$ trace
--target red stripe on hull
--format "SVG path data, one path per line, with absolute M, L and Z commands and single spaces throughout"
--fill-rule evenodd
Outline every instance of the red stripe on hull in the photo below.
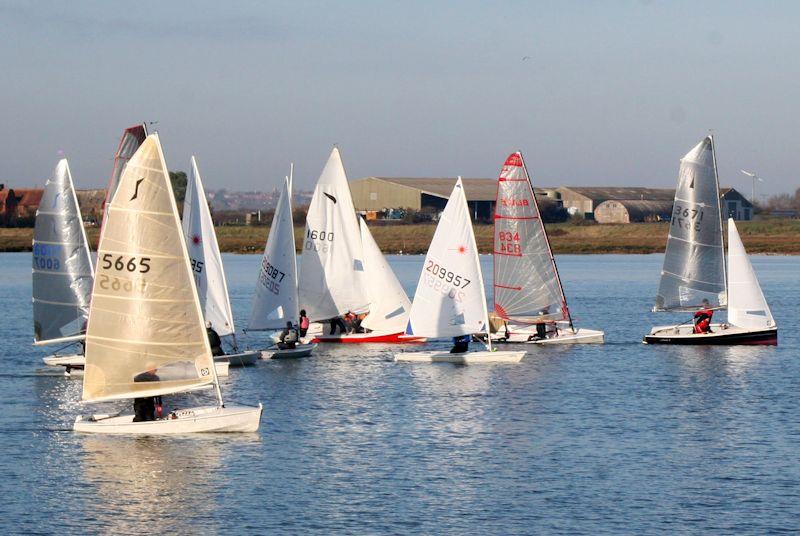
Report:
M 377 334 L 373 335 L 367 334 L 339 335 L 324 335 L 319 337 L 315 337 L 312 342 L 319 343 L 337 343 L 350 344 L 373 343 L 386 343 L 407 344 L 424 343 L 427 339 L 424 337 L 417 337 L 412 335 L 408 335 L 402 333 L 384 334 Z

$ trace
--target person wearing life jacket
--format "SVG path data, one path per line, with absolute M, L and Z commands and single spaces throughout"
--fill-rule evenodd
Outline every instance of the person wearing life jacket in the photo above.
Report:
M 707 299 L 703 299 L 702 304 L 702 308 L 694 314 L 694 328 L 693 332 L 696 334 L 712 333 L 710 326 L 713 315 L 713 309 L 711 309 L 709 301 Z
M 296 344 L 299 338 L 297 330 L 293 326 L 291 321 L 287 321 L 286 326 L 281 333 L 278 345 L 277 345 L 279 349 L 296 349 Z
M 299 320 L 298 325 L 299 329 L 299 333 L 301 337 L 305 337 L 309 328 L 310 322 L 305 310 L 303 308 L 299 313 Z

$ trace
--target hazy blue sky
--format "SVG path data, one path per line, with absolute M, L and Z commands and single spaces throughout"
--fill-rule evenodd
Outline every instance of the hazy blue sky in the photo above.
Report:
M 679 158 L 712 128 L 716 130 L 721 182 L 749 192 L 749 181 L 737 170 L 755 168 L 765 179 L 764 192 L 792 191 L 800 185 L 800 30 L 800 3 L 759 1 L 451 2 L 340 2 L 0 2 L 0 92 L 3 128 L 0 140 L 0 181 L 16 185 L 43 184 L 64 149 L 79 187 L 104 186 L 121 129 L 142 120 L 157 121 L 170 169 L 187 169 L 189 156 L 196 153 L 208 189 L 272 189 L 294 160 L 298 186 L 308 189 L 317 178 L 333 143 L 339 144 L 350 179 L 367 175 L 495 177 L 507 153 L 519 147 L 524 153 L 537 185 L 630 185 L 675 186 Z

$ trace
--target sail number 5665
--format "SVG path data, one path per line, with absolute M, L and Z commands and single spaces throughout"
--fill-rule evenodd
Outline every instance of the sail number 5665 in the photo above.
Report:
M 150 264 L 151 258 L 147 257 L 133 257 L 127 258 L 124 256 L 117 256 L 115 259 L 113 254 L 107 253 L 102 256 L 103 269 L 109 269 L 113 268 L 117 271 L 121 271 L 146 273 L 150 271 Z
M 471 280 L 456 274 L 454 272 L 450 271 L 431 260 L 429 260 L 425 270 L 445 281 L 449 283 L 453 283 L 456 287 L 465 288 L 470 284 Z

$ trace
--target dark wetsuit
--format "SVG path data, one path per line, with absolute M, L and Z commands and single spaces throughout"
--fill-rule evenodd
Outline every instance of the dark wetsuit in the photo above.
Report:
M 213 356 L 221 356 L 226 355 L 221 346 L 221 340 L 219 336 L 216 331 L 212 328 L 207 328 L 207 334 L 211 351 Z
M 453 340 L 454 346 L 451 348 L 450 353 L 464 353 L 468 352 L 469 348 L 469 344 L 471 339 L 471 335 L 462 335 L 464 336 L 454 337 Z
M 341 317 L 335 317 L 330 320 L 330 335 L 334 335 L 336 332 L 337 327 L 342 335 L 347 333 L 347 327 L 345 323 Z
M 156 420 L 156 403 L 160 404 L 160 397 L 143 397 L 134 399 L 134 415 L 133 422 L 152 421 Z M 134 382 L 148 382 L 159 381 L 159 377 L 153 372 L 146 371 L 141 373 L 134 377 Z

